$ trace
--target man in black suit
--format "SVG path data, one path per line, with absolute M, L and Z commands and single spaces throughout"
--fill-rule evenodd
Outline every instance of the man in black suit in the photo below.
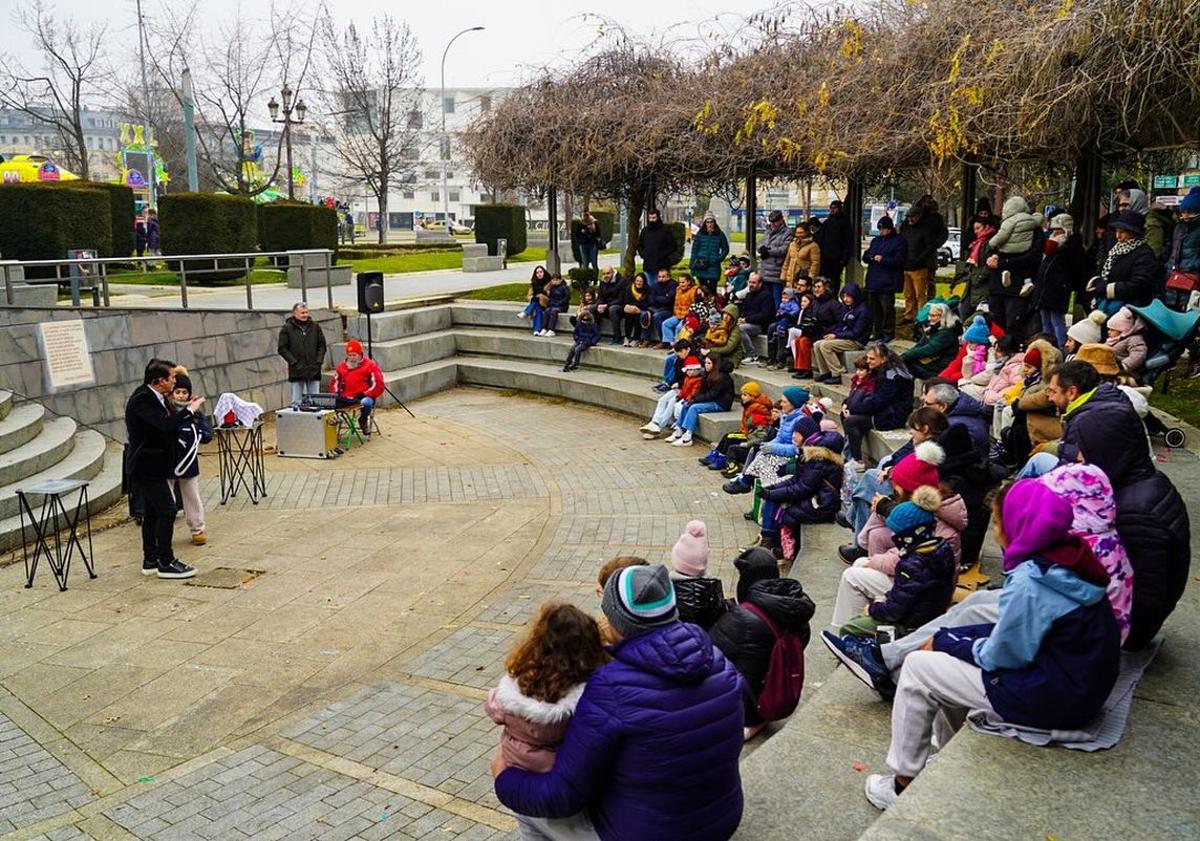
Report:
M 142 574 L 167 579 L 185 579 L 195 576 L 195 569 L 174 558 L 172 544 L 176 504 L 168 482 L 175 464 L 175 448 L 178 429 L 191 422 L 204 403 L 204 397 L 195 397 L 181 411 L 174 411 L 167 400 L 174 390 L 175 376 L 173 363 L 153 358 L 145 370 L 143 384 L 133 392 L 126 405 L 125 414 L 128 442 L 126 470 L 134 490 L 143 499 L 144 511 L 142 522 L 143 563 Z

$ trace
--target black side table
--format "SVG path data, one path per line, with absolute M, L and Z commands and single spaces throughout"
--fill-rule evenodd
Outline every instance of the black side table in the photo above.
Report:
M 25 588 L 32 588 L 39 561 L 44 555 L 61 592 L 66 590 L 71 561 L 76 549 L 84 562 L 90 579 L 96 579 L 93 565 L 88 490 L 89 481 L 74 479 L 52 479 L 26 485 L 18 490 L 23 556 L 27 578 Z M 26 521 L 28 517 L 35 541 L 32 557 L 29 552 L 29 542 L 26 538 Z M 63 498 L 78 490 L 74 512 L 69 511 Z M 29 496 L 42 496 L 40 511 L 36 515 Z M 81 519 L 87 535 L 87 548 L 85 552 L 80 536 Z
M 219 469 L 222 506 L 241 489 L 245 489 L 251 502 L 256 505 L 260 496 L 265 498 L 267 493 L 263 452 L 263 434 L 261 421 L 256 421 L 252 426 L 216 427 L 213 431 L 218 443 Z

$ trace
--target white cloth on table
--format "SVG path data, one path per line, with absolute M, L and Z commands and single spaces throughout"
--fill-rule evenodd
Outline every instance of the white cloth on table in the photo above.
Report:
M 248 427 L 253 425 L 263 413 L 263 408 L 258 404 L 243 400 L 235 394 L 227 392 L 220 394 L 214 412 L 218 427 L 222 423 L 222 419 L 229 412 L 233 412 L 239 423 Z

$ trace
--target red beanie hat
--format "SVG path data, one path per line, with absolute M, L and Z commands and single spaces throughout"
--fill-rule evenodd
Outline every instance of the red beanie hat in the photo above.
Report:
M 1042 366 L 1042 356 L 1040 350 L 1036 347 L 1028 350 L 1025 355 L 1023 361 L 1024 363 L 1040 369 Z
M 913 453 L 902 459 L 892 471 L 891 478 L 893 485 L 911 494 L 917 488 L 923 486 L 938 487 L 939 481 L 937 466 L 944 460 L 944 450 L 933 441 L 925 441 L 918 445 Z
M 364 355 L 362 344 L 358 341 L 353 339 L 346 342 L 345 351 L 347 355 L 351 354 Z

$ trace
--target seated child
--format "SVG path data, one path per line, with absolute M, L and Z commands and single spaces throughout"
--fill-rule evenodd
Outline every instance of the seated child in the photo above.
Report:
M 596 620 L 573 605 L 549 603 L 544 605 L 525 637 L 510 653 L 506 661 L 506 673 L 497 686 L 490 691 L 485 706 L 486 712 L 493 721 L 504 726 L 498 749 L 509 766 L 542 773 L 553 767 L 556 751 L 563 738 L 589 675 L 608 660 Z
M 963 334 L 964 352 L 959 361 L 960 368 L 957 383 L 959 388 L 979 400 L 984 387 L 994 370 L 989 363 L 989 352 L 991 348 L 991 335 L 984 316 L 976 314 Z
M 741 423 L 738 432 L 725 434 L 706 456 L 698 460 L 700 464 L 712 470 L 722 470 L 727 467 L 729 450 L 735 444 L 744 442 L 754 429 L 768 426 L 771 422 L 772 402 L 762 392 L 761 386 L 755 382 L 746 382 L 739 391 L 739 398 L 743 409 Z
M 560 274 L 553 274 L 542 293 L 537 298 L 539 308 L 533 311 L 533 331 L 534 335 L 545 337 L 554 337 L 559 314 L 568 311 L 570 304 L 571 290 Z
M 1000 403 L 1003 393 L 1024 379 L 1023 365 L 1024 361 L 1019 341 L 1013 336 L 1007 335 L 995 341 L 991 363 L 983 374 L 977 376 L 967 385 L 960 385 L 960 390 L 981 401 L 987 406 L 994 407 Z
M 579 366 L 583 354 L 587 349 L 596 345 L 600 338 L 600 330 L 590 311 L 583 310 L 578 316 L 571 316 L 571 322 L 574 326 L 573 337 L 573 345 L 569 351 L 562 371 L 567 372 L 576 370 Z
M 1102 342 L 1104 337 L 1102 333 L 1107 317 L 1102 310 L 1092 310 L 1085 319 L 1075 321 L 1067 331 L 1063 349 L 1066 362 L 1074 359 L 1080 347 L 1086 344 L 1097 344 Z
M 885 521 L 897 550 L 898 558 L 888 585 L 881 594 L 882 599 L 863 598 L 860 592 L 840 589 L 834 624 L 844 618 L 838 629 L 840 636 L 873 636 L 881 625 L 892 625 L 897 638 L 941 615 L 951 603 L 957 574 L 957 561 L 948 542 L 935 532 L 937 520 L 934 512 L 940 507 L 941 497 L 933 486 L 921 486 L 913 495 L 911 500 L 895 505 Z M 860 612 L 844 619 L 848 607 L 857 607 Z M 843 604 L 843 592 L 854 594 L 847 604 Z M 882 575 L 877 569 L 870 572 Z
M 696 624 L 707 631 L 726 610 L 722 583 L 719 579 L 706 577 L 709 550 L 705 523 L 694 519 L 688 523 L 671 551 L 671 567 L 669 575 L 673 584 L 680 621 Z
M 732 442 L 725 451 L 726 465 L 723 471 L 724 476 L 731 479 L 737 476 L 748 462 L 751 453 L 756 453 L 762 443 L 772 438 L 777 434 L 783 413 L 781 400 L 770 405 L 768 423 L 764 425 L 751 427 L 744 440 Z
M 679 404 L 692 399 L 699 393 L 703 382 L 703 365 L 696 356 L 688 356 L 681 367 L 682 381 L 660 396 L 653 418 L 640 428 L 644 440 L 652 440 L 658 436 L 669 422 L 673 422 L 676 417 Z
M 1071 730 L 1086 726 L 1100 711 L 1116 681 L 1119 669 L 1119 632 L 1105 590 L 1110 577 L 1083 539 L 1071 532 L 1073 517 L 1070 503 L 1038 480 L 1024 479 L 1002 489 L 995 499 L 995 537 L 1003 552 L 1004 581 L 995 624 L 942 628 L 932 639 L 932 649 L 910 652 L 901 666 L 892 712 L 892 735 L 887 760 L 895 775 L 870 775 L 866 781 L 866 798 L 879 809 L 889 808 L 925 765 L 934 739 L 945 746 L 971 710 L 990 712 L 1003 721 L 1030 728 Z
M 1130 375 L 1137 376 L 1144 367 L 1148 352 L 1148 346 L 1142 334 L 1146 324 L 1127 307 L 1122 307 L 1119 311 L 1110 317 L 1107 323 L 1107 345 L 1112 347 L 1122 371 Z
M 605 587 L 609 578 L 618 571 L 631 566 L 648 566 L 648 561 L 644 558 L 633 556 L 616 556 L 605 562 L 600 568 L 597 575 L 597 584 L 595 590 L 596 597 L 601 599 Z
M 839 506 L 843 461 L 841 453 L 844 441 L 840 432 L 820 430 L 805 437 L 798 426 L 794 438 L 799 458 L 792 474 L 762 491 L 764 501 L 772 506 L 764 505 L 761 546 L 781 551 L 779 527 L 785 525 L 797 531 L 803 524 L 833 522 Z
M 788 367 L 788 361 L 791 356 L 791 348 L 788 338 L 789 331 L 795 327 L 799 318 L 800 306 L 795 290 L 786 286 L 782 291 L 782 300 L 776 312 L 776 320 L 768 327 L 767 334 L 768 353 L 762 364 L 771 370 L 778 370 Z
M 792 375 L 794 379 L 812 379 L 812 354 L 813 342 L 821 338 L 824 331 L 816 311 L 814 294 L 802 291 L 799 295 L 798 311 L 795 325 L 788 330 L 787 344 L 792 356 Z

